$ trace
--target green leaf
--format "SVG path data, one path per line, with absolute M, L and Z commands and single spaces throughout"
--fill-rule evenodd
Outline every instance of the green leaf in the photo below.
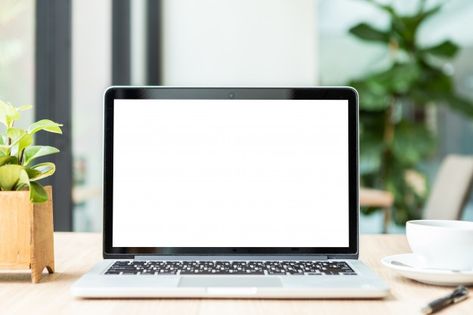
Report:
M 33 143 L 33 139 L 32 135 L 27 134 L 22 137 L 23 138 L 19 141 L 18 146 L 18 156 L 22 151 L 22 150 L 29 146 Z
M 30 180 L 34 180 L 36 178 L 40 175 L 42 174 L 41 171 L 34 169 L 29 168 L 25 168 L 25 172 L 26 171 L 28 176 Z
M 394 95 L 402 95 L 410 92 L 418 81 L 421 75 L 421 72 L 418 66 L 414 63 L 397 63 L 392 65 L 389 69 L 369 75 L 360 80 L 350 82 L 349 84 L 356 88 L 359 92 L 360 98 L 360 109 L 365 110 L 378 111 L 387 109 L 392 101 Z
M 432 153 L 435 147 L 435 140 L 432 134 L 424 125 L 420 124 L 410 123 L 406 121 L 403 121 L 396 126 L 394 140 L 393 138 L 392 151 L 397 161 L 398 161 L 407 167 L 411 167 L 417 166 L 418 163 Z
M 54 174 L 56 168 L 54 163 L 49 162 L 45 162 L 33 166 L 29 169 L 40 172 L 41 173 L 33 178 L 30 177 L 30 181 L 36 181 L 50 176 Z
M 413 86 L 419 78 L 421 74 L 419 67 L 414 63 L 396 63 L 389 69 L 375 76 L 373 79 L 384 85 L 388 91 L 392 94 L 404 94 L 411 90 Z
M 44 202 L 48 200 L 48 196 L 46 191 L 41 184 L 35 182 L 31 182 L 30 185 L 30 200 L 34 203 L 39 203 Z
M 372 80 L 370 75 L 364 79 L 356 81 L 352 81 L 348 84 L 354 87 L 359 92 L 360 104 L 360 110 L 380 111 L 386 109 L 389 105 L 390 100 L 390 96 L 384 85 L 376 80 Z
M 23 165 L 27 165 L 32 162 L 36 158 L 60 152 L 57 148 L 50 146 L 30 146 L 26 148 L 25 147 L 24 156 L 24 160 Z
M 10 156 L 10 146 L 6 145 L 0 145 L 0 156 Z
M 11 157 L 9 156 L 3 156 L 1 157 L 0 158 L 0 166 L 1 166 L 8 163 Z
M 434 102 L 438 104 L 444 101 L 447 96 L 454 94 L 454 84 L 451 77 L 447 75 L 438 69 L 430 68 L 423 68 L 419 81 L 416 83 L 415 88 L 412 88 L 407 94 L 408 97 L 413 100 L 418 104 L 422 105 Z
M 10 128 L 7 130 L 7 134 L 10 139 L 12 139 L 11 147 L 12 149 L 12 155 L 16 155 L 19 159 L 20 157 L 21 151 L 25 148 L 29 146 L 33 143 L 33 137 L 25 131 L 21 129 L 15 128 Z
M 391 14 L 391 31 L 392 35 L 397 41 L 400 47 L 406 51 L 413 52 L 417 50 L 416 45 L 416 39 L 418 30 L 422 22 L 429 17 L 435 14 L 440 10 L 441 6 L 440 5 L 426 11 L 422 10 L 413 15 L 405 15 L 403 16 L 395 14 Z
M 15 186 L 18 182 L 20 178 L 20 174 L 23 169 L 21 166 L 8 164 L 6 165 L 0 166 L 0 186 L 1 190 L 7 191 L 11 191 Z
M 18 159 L 14 156 L 3 156 L 1 157 L 0 158 L 0 166 L 7 164 L 18 164 Z
M 360 172 L 361 176 L 369 174 L 378 174 L 381 164 L 383 153 L 385 146 L 383 140 L 384 128 L 384 112 L 369 112 L 361 110 L 360 113 L 360 127 L 359 131 L 360 135 Z M 370 183 L 369 187 L 373 187 L 374 183 Z
M 8 128 L 6 133 L 8 138 L 10 138 L 13 146 L 15 144 L 26 134 L 26 131 L 23 130 L 18 128 L 10 127 L 12 128 Z
M 13 126 L 13 122 L 19 119 L 20 115 L 18 111 L 15 107 L 8 103 L 1 101 L 0 102 L 0 123 L 4 124 L 7 128 L 11 128 Z
M 425 11 L 423 10 L 417 15 L 417 19 L 418 23 L 419 24 L 426 19 L 438 13 L 441 9 L 443 5 L 444 4 L 440 4 L 435 6 L 430 9 Z
M 423 52 L 442 57 L 447 57 L 451 58 L 455 56 L 459 49 L 458 45 L 449 40 L 447 40 L 443 42 L 434 46 L 426 48 L 421 50 Z
M 355 36 L 363 40 L 380 42 L 387 43 L 388 43 L 390 38 L 388 33 L 384 31 L 379 30 L 370 25 L 366 23 L 361 23 L 354 26 L 349 29 L 349 32 Z
M 30 181 L 29 176 L 26 170 L 24 169 L 23 168 L 20 172 L 20 174 L 18 182 L 16 185 L 16 190 L 18 190 L 29 189 L 30 185 Z
M 47 131 L 48 132 L 62 134 L 62 131 L 60 127 L 64 125 L 62 125 L 47 119 L 43 119 L 43 120 L 38 121 L 30 125 L 28 129 L 28 133 L 32 135 L 33 134 L 41 130 Z

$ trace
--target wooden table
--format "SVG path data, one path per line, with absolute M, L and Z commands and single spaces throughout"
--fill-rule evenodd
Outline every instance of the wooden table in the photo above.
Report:
M 0 314 L 32 314 L 36 315 L 77 314 L 91 315 L 96 314 L 223 314 L 336 314 L 402 314 L 420 314 L 420 308 L 429 301 L 450 292 L 451 288 L 436 287 L 422 284 L 399 277 L 380 264 L 380 259 L 386 255 L 409 252 L 404 235 L 371 235 L 361 236 L 361 259 L 391 285 L 391 295 L 383 300 L 243 300 L 160 299 L 82 300 L 71 297 L 69 291 L 71 284 L 101 259 L 101 235 L 89 233 L 55 233 L 56 274 L 45 275 L 40 284 L 31 284 L 30 274 L 24 273 L 0 273 Z M 449 308 L 439 314 L 473 314 L 473 296 L 469 299 Z

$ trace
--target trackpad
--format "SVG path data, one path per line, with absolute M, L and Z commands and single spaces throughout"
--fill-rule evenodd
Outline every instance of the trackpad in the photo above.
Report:
M 185 276 L 180 279 L 179 283 L 179 287 L 237 287 L 241 288 L 248 287 L 281 287 L 282 285 L 281 280 L 277 277 L 259 277 L 245 276 L 241 277 L 235 276 L 214 276 L 210 277 L 206 276 Z

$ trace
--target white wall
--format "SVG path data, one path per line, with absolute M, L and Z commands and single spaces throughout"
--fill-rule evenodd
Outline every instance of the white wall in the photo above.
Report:
M 316 0 L 254 0 L 168 0 L 163 3 L 164 19 L 163 23 L 164 69 L 164 84 L 169 85 L 241 85 L 245 86 L 258 85 L 313 85 L 317 83 L 316 26 Z

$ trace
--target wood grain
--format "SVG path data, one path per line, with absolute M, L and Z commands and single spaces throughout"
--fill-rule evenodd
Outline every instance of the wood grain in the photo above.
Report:
M 30 215 L 32 211 L 32 205 L 29 200 L 29 192 L 19 191 L 11 192 L 0 192 L 0 268 L 29 268 L 30 258 L 30 241 L 31 237 L 30 224 L 31 219 Z
M 31 279 L 33 283 L 38 283 L 41 279 L 43 269 L 46 267 L 51 274 L 54 270 L 54 258 L 52 204 L 52 190 L 50 186 L 45 187 L 48 197 L 48 201 L 40 204 L 32 204 L 29 199 L 29 191 L 16 191 L 0 192 L 0 274 L 6 269 L 31 269 Z
M 199 314 L 231 315 L 236 314 L 395 314 L 420 314 L 420 308 L 429 301 L 449 292 L 451 288 L 429 286 L 402 278 L 380 264 L 380 260 L 383 256 L 408 252 L 409 248 L 404 236 L 396 235 L 367 235 L 361 237 L 361 259 L 390 284 L 392 293 L 387 299 L 381 300 L 242 300 L 168 299 L 154 299 L 84 300 L 76 299 L 70 296 L 69 289 L 72 283 L 101 259 L 101 238 L 100 234 L 78 233 L 55 233 L 56 263 L 56 273 L 48 275 L 43 274 L 43 279 L 38 285 L 32 285 L 27 275 L 20 273 L 0 274 L 0 314 L 33 314 L 37 315 L 64 314 Z M 473 314 L 473 297 L 445 310 L 440 314 Z
M 31 227 L 32 234 L 31 245 L 31 259 L 32 281 L 35 283 L 39 282 L 41 279 L 43 269 L 46 267 L 49 273 L 54 273 L 54 257 L 53 224 L 53 201 L 52 190 L 50 186 L 45 187 L 49 199 L 46 202 L 34 205 L 33 209 Z

